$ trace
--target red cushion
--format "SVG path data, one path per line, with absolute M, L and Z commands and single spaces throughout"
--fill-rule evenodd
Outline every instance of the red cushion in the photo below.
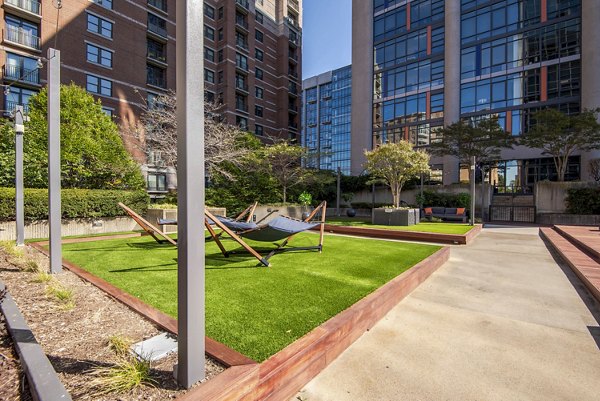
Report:
M 457 208 L 457 215 L 461 215 L 465 214 L 465 208 Z
M 432 209 L 431 207 L 429 208 L 424 208 L 425 214 L 432 214 Z

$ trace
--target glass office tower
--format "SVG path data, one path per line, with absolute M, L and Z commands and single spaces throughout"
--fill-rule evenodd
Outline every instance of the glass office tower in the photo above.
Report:
M 351 90 L 352 74 L 351 65 L 333 71 L 327 72 L 318 76 L 306 79 L 303 83 L 302 110 L 302 144 L 313 156 L 306 166 L 325 170 L 335 170 L 339 167 L 344 175 L 350 174 L 351 117 Z

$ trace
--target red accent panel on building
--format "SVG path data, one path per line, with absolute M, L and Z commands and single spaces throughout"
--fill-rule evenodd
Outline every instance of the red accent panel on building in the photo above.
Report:
M 411 21 L 410 23 L 411 17 L 411 8 L 410 3 L 409 1 L 406 5 L 406 21 L 407 31 L 410 31 L 411 25 Z
M 543 101 L 547 101 L 548 99 L 547 93 L 548 81 L 548 71 L 547 66 L 543 66 L 542 68 L 541 66 L 541 72 L 540 93 L 540 100 Z
M 428 121 L 431 117 L 431 95 L 430 91 L 427 91 L 426 94 L 426 118 Z
M 506 128 L 505 130 L 510 133 L 512 133 L 512 113 L 510 110 L 506 112 Z
M 427 55 L 431 55 L 432 49 L 432 29 L 431 25 L 428 25 L 427 28 Z
M 547 21 L 547 0 L 541 0 L 541 21 L 542 23 Z
M 404 128 L 404 140 L 408 141 L 409 137 L 409 128 L 410 127 L 406 126 Z

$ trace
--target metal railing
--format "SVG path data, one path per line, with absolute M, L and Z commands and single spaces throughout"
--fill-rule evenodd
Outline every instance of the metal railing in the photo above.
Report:
M 21 9 L 37 15 L 41 15 L 41 2 L 34 0 L 4 0 L 4 4 L 8 4 Z
M 248 84 L 244 83 L 245 82 L 236 81 L 236 89 L 246 92 L 248 92 Z
M 247 31 L 249 26 L 247 21 L 243 18 L 239 16 L 236 16 L 236 25 L 240 26 L 241 27 L 245 30 Z
M 153 60 L 165 63 L 167 62 L 167 58 L 166 53 L 167 52 L 155 49 L 149 48 L 147 50 L 147 57 Z
M 148 28 L 147 26 L 148 31 L 156 34 L 165 38 L 167 38 L 167 30 L 157 24 L 148 21 Z
M 147 76 L 147 84 L 150 85 L 162 88 L 166 88 L 166 80 L 164 77 L 156 76 Z
M 496 185 L 493 187 L 494 195 L 507 195 L 522 194 L 533 195 L 534 185 L 514 185 L 502 186 Z
M 148 0 L 148 4 L 155 8 L 165 12 L 167 12 L 167 1 L 165 0 Z
M 28 115 L 29 109 L 29 108 L 27 104 L 23 104 L 19 102 L 7 100 L 5 99 L 4 103 L 5 115 L 9 113 L 14 111 L 18 105 L 24 106 L 23 107 L 24 113 Z
M 521 206 L 489 205 L 489 220 L 492 222 L 511 222 L 532 223 L 536 222 L 536 206 Z
M 247 113 L 248 113 L 248 106 L 244 104 L 240 104 L 236 103 L 236 107 L 235 105 L 236 110 L 241 111 Z
M 35 84 L 40 84 L 40 72 L 38 68 L 31 70 L 26 70 L 20 66 L 10 65 L 3 65 L 3 78 L 13 80 Z
M 288 5 L 290 6 L 297 11 L 299 11 L 299 4 L 297 0 L 288 0 Z
M 247 10 L 249 10 L 250 6 L 249 5 L 249 1 L 247 0 L 236 0 L 236 4 L 241 6 L 243 8 Z
M 6 25 L 3 35 L 4 40 L 19 44 L 33 49 L 40 50 L 41 48 L 40 42 L 40 38 L 21 28 L 16 27 L 8 25 Z
M 302 29 L 301 28 L 298 22 L 298 21 L 295 20 L 287 16 L 286 15 L 285 20 L 288 24 L 289 25 L 294 28 L 298 30 Z

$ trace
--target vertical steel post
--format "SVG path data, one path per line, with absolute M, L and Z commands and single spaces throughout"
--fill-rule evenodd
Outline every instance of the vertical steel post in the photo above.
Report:
M 60 51 L 50 48 L 47 55 L 48 61 L 48 69 L 47 86 L 48 90 L 47 111 L 48 139 L 48 173 L 49 205 L 49 229 L 50 233 L 49 237 L 50 241 L 49 247 L 50 255 L 50 270 L 53 274 L 62 272 L 61 237 L 61 179 L 60 164 L 61 162 L 60 151 Z
M 16 201 L 16 245 L 20 246 L 24 245 L 24 195 L 23 172 L 23 146 L 24 124 L 24 109 L 22 105 L 17 105 L 15 112 L 15 149 L 16 153 L 15 162 L 15 179 Z
M 341 215 L 340 211 L 341 189 L 341 167 L 337 166 L 337 191 L 336 204 L 337 216 Z
M 204 231 L 198 229 L 198 224 L 202 225 L 205 217 L 204 116 L 204 97 L 203 24 L 197 22 L 203 20 L 203 2 L 199 0 L 179 0 L 176 7 L 176 48 L 178 156 L 178 356 L 177 379 L 182 387 L 189 388 L 205 377 L 205 258 Z
M 471 212 L 470 225 L 474 225 L 475 223 L 475 198 L 476 192 L 475 194 L 476 169 L 476 157 L 472 155 L 471 160 L 471 164 L 470 168 L 471 172 Z

